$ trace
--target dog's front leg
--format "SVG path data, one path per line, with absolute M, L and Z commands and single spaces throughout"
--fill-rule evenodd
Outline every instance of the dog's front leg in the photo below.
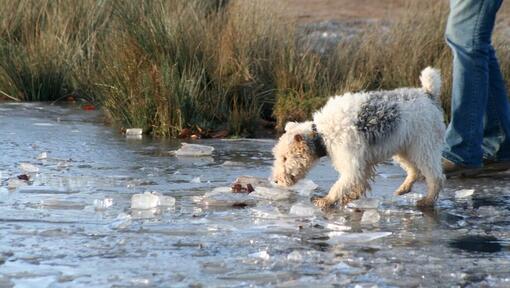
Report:
M 342 178 L 338 179 L 330 189 L 328 193 L 325 197 L 318 198 L 314 200 L 314 205 L 320 208 L 327 208 L 332 206 L 340 199 L 342 199 L 343 192 L 345 189 L 344 187 L 345 177 L 340 177 Z

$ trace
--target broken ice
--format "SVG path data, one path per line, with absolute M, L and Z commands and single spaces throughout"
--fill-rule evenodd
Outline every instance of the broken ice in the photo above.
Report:
M 339 232 L 336 231 L 328 233 L 329 238 L 328 243 L 332 244 L 351 243 L 359 243 L 372 241 L 381 238 L 386 237 L 392 234 L 391 232 L 375 232 L 355 233 Z
M 28 163 L 20 163 L 19 166 L 19 168 L 23 171 L 27 173 L 35 173 L 39 172 L 39 168 L 32 164 Z
M 307 179 L 303 179 L 299 181 L 294 185 L 292 187 L 291 185 L 290 189 L 297 192 L 301 195 L 308 196 L 316 189 L 318 188 L 318 185 L 311 180 Z
M 36 158 L 38 160 L 44 160 L 48 158 L 48 156 L 47 152 L 43 152 L 39 154 Z
M 455 198 L 466 198 L 472 196 L 475 191 L 474 189 L 463 189 L 461 190 L 455 191 Z
M 130 129 L 126 129 L 126 136 L 138 136 L 143 134 L 143 129 L 139 128 L 128 128 Z
M 303 257 L 300 252 L 296 250 L 287 255 L 287 260 L 293 262 L 301 262 L 303 261 Z
M 145 192 L 142 194 L 134 194 L 131 199 L 131 209 L 150 209 L 155 208 L 159 206 L 171 206 L 175 205 L 175 198 L 169 196 L 165 196 L 159 193 L 155 192 Z
M 94 202 L 94 206 L 95 210 L 102 211 L 100 210 L 105 210 L 113 205 L 113 199 L 111 198 L 105 198 L 103 199 L 95 199 Z
M 178 156 L 207 156 L 212 155 L 213 150 L 214 152 L 214 147 L 196 144 L 183 143 L 181 144 L 181 148 L 175 151 L 175 155 Z
M 295 203 L 291 208 L 289 212 L 289 214 L 295 215 L 296 216 L 307 217 L 314 216 L 318 211 L 316 207 L 309 204 L 308 205 L 303 203 Z
M 347 204 L 348 209 L 349 208 L 368 209 L 375 209 L 379 207 L 380 202 L 378 199 L 372 198 L 363 198 L 361 199 L 355 200 Z
M 250 196 L 259 198 L 267 200 L 277 201 L 286 200 L 290 198 L 291 198 L 292 194 L 291 192 L 285 189 L 277 188 L 278 187 L 269 188 L 260 186 L 255 188 L 255 191 L 250 194 Z
M 233 193 L 231 187 L 220 187 L 213 189 L 213 191 L 205 193 L 202 200 L 203 203 L 208 206 L 222 207 L 237 206 L 241 205 L 244 206 L 252 206 L 256 204 L 256 200 L 249 194 L 245 193 Z
M 16 188 L 28 185 L 27 181 L 22 180 L 15 178 L 9 178 L 7 182 L 7 188 L 10 189 L 16 189 Z
M 379 222 L 380 220 L 380 215 L 377 210 L 371 209 L 364 211 L 363 214 L 361 221 L 361 224 L 375 224 Z

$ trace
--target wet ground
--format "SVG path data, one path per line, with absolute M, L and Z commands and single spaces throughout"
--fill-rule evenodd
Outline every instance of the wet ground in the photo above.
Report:
M 403 179 L 403 171 L 391 164 L 381 165 L 370 200 L 362 203 L 365 208 L 338 210 L 326 213 L 312 209 L 309 195 L 298 195 L 283 201 L 259 200 L 254 207 L 207 207 L 201 200 L 202 195 L 217 187 L 228 186 L 240 174 L 267 177 L 270 172 L 272 140 L 229 140 L 199 141 L 195 143 L 213 146 L 215 150 L 210 157 L 178 158 L 168 152 L 181 146 L 178 142 L 144 139 L 127 139 L 112 128 L 103 126 L 97 112 L 85 112 L 78 109 L 37 104 L 0 104 L 0 180 L 0 287 L 125 287 L 142 286 L 189 287 L 245 287 L 249 286 L 280 287 L 450 287 L 510 287 L 510 173 L 487 178 L 449 181 L 434 210 L 420 211 L 413 205 L 426 188 L 421 182 L 406 197 L 393 197 L 392 192 Z M 140 210 L 130 209 L 132 194 L 154 191 L 176 198 L 175 206 Z M 320 187 L 312 194 L 323 195 L 337 176 L 325 159 L 308 176 Z M 31 177 L 28 183 L 13 181 L 21 173 Z

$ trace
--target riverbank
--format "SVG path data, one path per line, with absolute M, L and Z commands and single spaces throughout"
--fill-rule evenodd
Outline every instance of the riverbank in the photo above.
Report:
M 450 70 L 451 56 L 442 38 L 448 9 L 447 1 L 435 0 L 431 2 L 390 0 L 386 1 L 338 1 L 316 0 L 303 3 L 299 0 L 285 0 L 276 5 L 271 1 L 208 1 L 145 1 L 129 3 L 117 1 L 80 1 L 71 5 L 68 1 L 17 2 L 0 0 L 3 9 L 0 13 L 0 91 L 4 98 L 25 101 L 49 101 L 70 98 L 91 102 L 104 110 L 109 122 L 122 128 L 141 127 L 145 133 L 160 137 L 176 137 L 184 134 L 203 136 L 219 135 L 258 136 L 257 132 L 281 130 L 285 122 L 308 120 L 312 112 L 323 105 L 328 96 L 349 91 L 388 89 L 405 86 L 417 86 L 419 71 L 430 64 L 443 70 L 444 88 L 442 106 L 449 112 Z M 508 30 L 504 18 L 500 18 L 496 44 L 505 74 L 510 76 L 510 49 L 505 40 Z

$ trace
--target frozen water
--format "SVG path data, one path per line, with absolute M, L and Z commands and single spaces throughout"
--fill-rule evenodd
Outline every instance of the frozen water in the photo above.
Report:
M 295 185 L 289 188 L 297 192 L 301 195 L 305 196 L 309 196 L 312 192 L 318 188 L 318 185 L 311 180 L 307 179 L 302 179 L 295 184 Z
M 44 160 L 48 158 L 48 156 L 47 152 L 43 152 L 39 154 L 36 158 L 38 160 Z
M 236 180 L 232 183 L 237 184 L 239 184 L 244 187 L 245 187 L 249 184 L 253 186 L 254 188 L 261 187 L 269 187 L 267 188 L 273 187 L 271 183 L 270 183 L 268 179 L 262 177 L 248 176 L 240 176 L 236 178 Z
M 289 214 L 302 217 L 310 217 L 315 215 L 319 212 L 317 208 L 315 207 L 310 203 L 295 203 L 290 209 Z
M 194 177 L 194 179 L 193 177 L 191 181 L 190 179 L 190 183 L 193 183 L 198 184 L 202 182 L 200 177 Z
M 143 134 L 143 129 L 139 128 L 130 128 L 126 129 L 126 133 L 125 131 L 126 136 L 138 136 Z
M 288 200 L 272 201 L 241 193 L 232 193 L 232 181 L 243 174 L 253 176 L 245 183 L 252 182 L 257 187 L 274 188 L 268 180 L 273 160 L 271 150 L 276 141 L 230 140 L 198 140 L 192 143 L 215 147 L 214 157 L 168 157 L 168 152 L 181 144 L 179 140 L 146 138 L 141 141 L 127 141 L 115 129 L 103 126 L 100 111 L 86 113 L 72 107 L 29 103 L 15 104 L 0 104 L 2 121 L 0 142 L 3 152 L 0 162 L 0 287 L 16 285 L 23 287 L 131 287 L 135 286 L 218 287 L 456 287 L 472 286 L 508 287 L 510 260 L 508 247 L 510 206 L 509 172 L 497 176 L 471 179 L 449 179 L 435 209 L 421 210 L 415 207 L 415 201 L 427 193 L 425 182 L 418 181 L 409 195 L 395 196 L 391 193 L 401 184 L 402 178 L 376 177 L 370 196 L 379 201 L 378 205 L 364 203 L 353 209 L 334 208 L 319 210 L 310 202 L 312 197 L 325 195 L 339 176 L 325 156 L 307 175 L 318 187 L 310 194 L 279 187 L 292 195 Z M 130 209 L 132 195 L 144 193 L 148 188 L 165 193 L 150 193 L 159 200 L 158 206 L 148 209 Z M 403 174 L 401 167 L 380 164 L 377 171 L 384 174 Z M 113 199 L 113 205 L 99 212 L 95 210 L 94 200 Z M 41 170 L 33 174 L 20 171 L 19 163 L 30 163 Z M 455 198 L 455 192 L 461 189 L 483 191 L 464 198 Z M 191 184 L 190 180 L 197 176 L 212 182 L 213 189 L 203 184 Z M 62 119 L 56 126 L 33 126 L 33 122 L 50 122 L 57 117 Z M 380 220 L 372 224 L 363 224 L 370 213 L 380 213 Z M 8 189 L 10 179 L 20 180 L 19 187 Z M 35 160 L 36 156 L 46 150 L 51 158 Z M 17 179 L 19 174 L 29 174 L 30 182 Z M 227 161 L 240 163 L 236 168 L 221 164 Z M 73 165 L 58 165 L 59 161 Z
M 379 222 L 381 217 L 378 211 L 373 209 L 369 209 L 364 211 L 363 214 L 361 221 L 362 224 L 375 224 Z
M 136 194 L 132 195 L 131 200 L 131 208 L 134 209 L 148 209 L 155 208 L 159 206 L 160 200 L 159 196 L 153 193 L 149 192 L 145 192 L 142 194 Z
M 19 168 L 23 171 L 27 173 L 35 173 L 39 172 L 39 168 L 36 166 L 32 164 L 28 163 L 20 163 L 19 166 Z
M 255 191 L 251 193 L 250 192 L 250 196 L 259 198 L 267 200 L 279 201 L 283 200 L 287 200 L 292 197 L 292 193 L 288 190 L 275 187 L 269 188 L 261 186 L 257 186 L 259 187 L 255 187 Z
M 18 189 L 16 188 L 24 186 L 28 185 L 27 181 L 22 180 L 15 178 L 9 178 L 7 182 L 7 185 L 8 189 Z
M 243 193 L 233 193 L 231 187 L 218 187 L 212 191 L 204 194 L 202 201 L 206 206 L 217 207 L 243 206 L 251 206 L 256 204 L 257 202 L 251 194 Z
M 160 193 L 156 192 L 145 192 L 142 194 L 136 194 L 132 195 L 131 200 L 131 209 L 140 209 L 142 210 L 155 208 L 159 206 L 167 206 L 167 207 L 175 205 L 175 198 L 169 196 L 165 196 Z
M 390 236 L 393 233 L 389 232 L 370 232 L 358 233 L 338 232 L 329 232 L 328 234 L 329 238 L 328 243 L 332 244 L 353 243 L 361 243 L 373 241 L 382 238 Z
M 182 147 L 179 149 L 175 151 L 175 155 L 180 156 L 207 156 L 212 155 L 214 148 L 215 147 L 196 144 L 182 143 Z
M 246 164 L 241 162 L 233 161 L 226 160 L 228 161 L 224 161 L 222 165 L 227 167 L 230 166 L 234 166 L 232 167 L 238 166 L 243 167 L 241 166 L 246 166 Z
M 175 206 L 176 200 L 174 197 L 161 195 L 159 197 L 159 206 L 166 207 L 171 207 Z
M 42 208 L 53 209 L 69 209 L 80 210 L 84 209 L 86 205 L 84 203 L 76 202 L 77 201 L 63 200 L 54 198 L 51 198 L 43 200 L 39 203 Z
M 249 255 L 249 257 L 258 258 L 262 259 L 262 260 L 266 261 L 270 260 L 271 257 L 268 252 L 264 250 L 264 251 L 257 252 Z
M 106 198 L 102 199 L 95 199 L 93 205 L 94 203 L 94 206 L 95 210 L 100 211 L 105 210 L 112 206 L 113 204 L 113 199 L 111 198 Z
M 112 229 L 118 229 L 120 230 L 125 229 L 131 225 L 132 221 L 132 217 L 128 214 L 124 213 L 120 213 L 115 219 L 109 226 Z
M 455 197 L 458 198 L 466 198 L 472 196 L 475 191 L 474 189 L 463 189 L 455 191 Z
M 380 200 L 373 198 L 360 198 L 362 199 L 355 200 L 349 203 L 348 203 L 347 207 L 351 208 L 368 209 L 376 209 L 378 208 L 380 204 Z
M 301 253 L 298 251 L 296 250 L 287 255 L 287 260 L 293 262 L 301 262 L 303 261 L 303 257 Z

